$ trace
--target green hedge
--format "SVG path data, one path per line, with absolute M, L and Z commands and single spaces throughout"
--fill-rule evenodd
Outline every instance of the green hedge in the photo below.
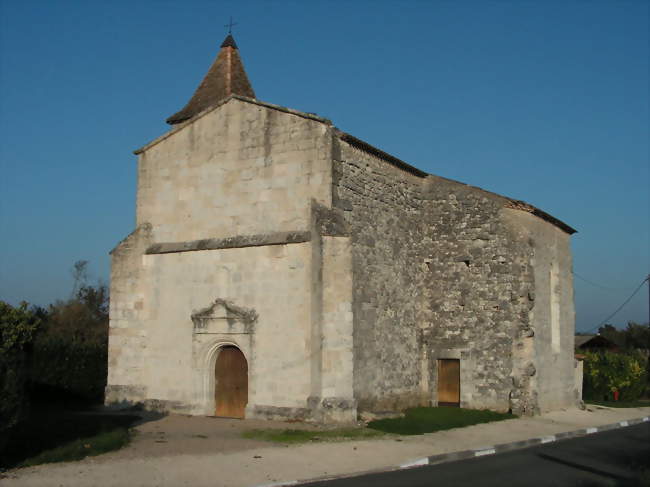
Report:
M 27 375 L 27 364 L 29 348 L 35 334 L 40 324 L 40 320 L 28 307 L 27 303 L 22 303 L 18 306 L 14 307 L 0 300 L 0 459 L 13 427 L 25 416 L 28 404 L 25 388 Z
M 32 387 L 48 390 L 54 390 L 93 402 L 102 402 L 107 375 L 107 346 L 105 342 L 93 342 L 72 341 L 60 336 L 45 336 L 38 337 L 34 344 L 30 374 Z
M 643 394 L 647 385 L 647 359 L 639 353 L 635 352 L 620 353 L 608 352 L 585 352 L 583 379 L 583 398 L 587 400 L 613 400 L 615 391 L 619 391 L 619 400 L 634 400 L 640 398 Z

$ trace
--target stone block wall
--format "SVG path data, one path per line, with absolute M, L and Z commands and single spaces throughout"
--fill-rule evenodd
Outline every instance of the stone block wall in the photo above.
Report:
M 299 230 L 308 228 L 312 198 L 324 205 L 330 205 L 330 126 L 326 123 L 238 99 L 232 98 L 220 106 L 163 136 L 139 151 L 137 210 L 137 223 L 151 223 L 153 239 L 158 243 L 183 241 Z
M 111 253 L 111 269 L 109 323 L 108 374 L 105 398 L 107 403 L 135 403 L 143 401 L 146 397 L 145 372 L 146 368 L 145 355 L 148 340 L 147 331 L 144 325 L 145 311 L 145 300 L 142 285 L 143 279 L 142 258 L 146 249 L 151 243 L 151 225 L 144 224 L 140 226 L 120 243 L 116 247 Z
M 331 126 L 327 121 L 283 109 L 234 98 L 168 133 L 140 150 L 137 219 L 147 238 L 131 237 L 119 246 L 113 260 L 112 357 L 107 402 L 143 402 L 150 408 L 192 414 L 214 414 L 214 362 L 220 346 L 237 345 L 249 363 L 249 392 L 246 416 L 271 419 L 290 418 L 338 422 L 356 421 L 356 405 L 352 391 L 352 311 L 351 246 L 342 217 L 331 210 Z M 195 317 L 213 312 L 214 303 L 242 311 L 244 319 L 216 318 L 197 330 Z M 129 364 L 132 357 L 140 365 L 136 372 Z M 143 336 L 139 341 L 129 339 L 135 333 Z M 119 320 L 128 312 L 128 321 Z
M 237 346 L 246 356 L 249 369 L 249 411 L 271 406 L 281 409 L 305 407 L 310 393 L 310 377 L 308 341 L 311 326 L 309 289 L 310 273 L 310 243 L 171 253 L 145 256 L 150 275 L 147 298 L 150 314 L 145 324 L 148 331 L 147 372 L 148 398 L 168 402 L 177 411 L 182 404 L 186 412 L 213 415 L 214 391 L 209 382 L 214 376 L 214 364 L 208 355 L 220 341 Z M 194 313 L 211 305 L 216 300 L 222 300 L 255 314 L 257 320 L 249 327 L 236 327 L 216 333 L 195 333 L 192 318 Z

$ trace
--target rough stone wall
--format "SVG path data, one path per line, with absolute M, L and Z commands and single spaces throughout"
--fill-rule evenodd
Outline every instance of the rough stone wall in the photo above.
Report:
M 572 264 L 569 235 L 556 227 L 528 213 L 511 209 L 503 209 L 503 217 L 518 240 L 529 242 L 531 256 L 530 261 L 534 282 L 534 304 L 530 314 L 531 337 L 524 338 L 523 349 L 529 349 L 529 353 L 534 357 L 535 375 L 529 379 L 537 396 L 537 407 L 543 412 L 576 405 L 581 400 L 581 394 L 575 388 L 575 365 L 574 350 L 575 318 L 572 273 Z
M 427 403 L 421 387 L 420 366 L 420 335 L 424 274 L 421 246 L 422 224 L 421 178 L 391 165 L 340 140 L 334 150 L 333 191 L 334 206 L 343 210 L 350 229 L 352 242 L 354 339 L 354 394 L 360 410 L 382 411 L 399 409 Z
M 505 216 L 507 199 L 484 190 L 434 176 L 421 177 L 339 139 L 334 149 L 333 196 L 334 206 L 344 211 L 352 239 L 354 336 L 354 392 L 360 411 L 384 411 L 437 403 L 437 364 L 439 359 L 461 359 L 461 406 L 533 414 L 539 411 L 537 362 L 540 346 L 536 346 L 532 311 L 535 305 L 534 242 Z M 551 224 L 519 210 L 541 227 L 569 237 Z
M 425 245 L 428 249 L 427 264 L 428 270 L 425 287 L 428 328 L 424 331 L 430 372 L 432 399 L 437 402 L 437 359 L 461 358 L 461 406 L 506 411 L 512 407 L 510 399 L 511 393 L 518 397 L 519 402 L 533 408 L 534 404 L 529 405 L 531 390 L 527 381 L 513 375 L 528 377 L 533 373 L 532 357 L 524 353 L 518 362 L 526 362 L 521 371 L 513 370 L 519 365 L 514 355 L 519 348 L 516 342 L 530 334 L 529 312 L 533 305 L 534 285 L 530 260 L 532 253 L 528 242 L 518 239 L 501 218 L 504 199 L 482 190 L 434 176 L 428 176 L 425 189 L 426 207 L 424 218 L 428 227 Z M 523 412 L 516 405 L 515 412 Z

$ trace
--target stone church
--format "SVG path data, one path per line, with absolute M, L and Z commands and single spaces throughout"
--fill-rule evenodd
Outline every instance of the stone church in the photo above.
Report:
M 422 405 L 446 405 L 530 414 L 575 405 L 580 399 L 574 375 L 574 308 L 570 238 L 575 229 L 530 204 L 427 173 L 337 128 L 327 118 L 259 101 L 246 75 L 235 40 L 229 34 L 209 71 L 185 107 L 167 120 L 172 129 L 138 150 L 136 229 L 112 250 L 109 356 L 107 405 L 143 403 L 148 408 L 189 414 L 349 423 L 365 413 L 379 414 Z

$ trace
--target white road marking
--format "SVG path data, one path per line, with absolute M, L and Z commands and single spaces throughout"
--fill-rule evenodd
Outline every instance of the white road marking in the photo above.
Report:
M 399 468 L 406 468 L 423 465 L 428 465 L 429 463 L 429 459 L 425 457 L 414 461 L 405 463 L 400 465 Z
M 273 483 L 261 484 L 254 487 L 280 487 L 299 484 L 297 480 L 291 480 L 293 481 L 275 482 Z
M 474 453 L 475 457 L 476 457 L 487 455 L 494 454 L 496 453 L 495 449 L 491 448 L 487 449 L 486 449 L 475 451 Z

